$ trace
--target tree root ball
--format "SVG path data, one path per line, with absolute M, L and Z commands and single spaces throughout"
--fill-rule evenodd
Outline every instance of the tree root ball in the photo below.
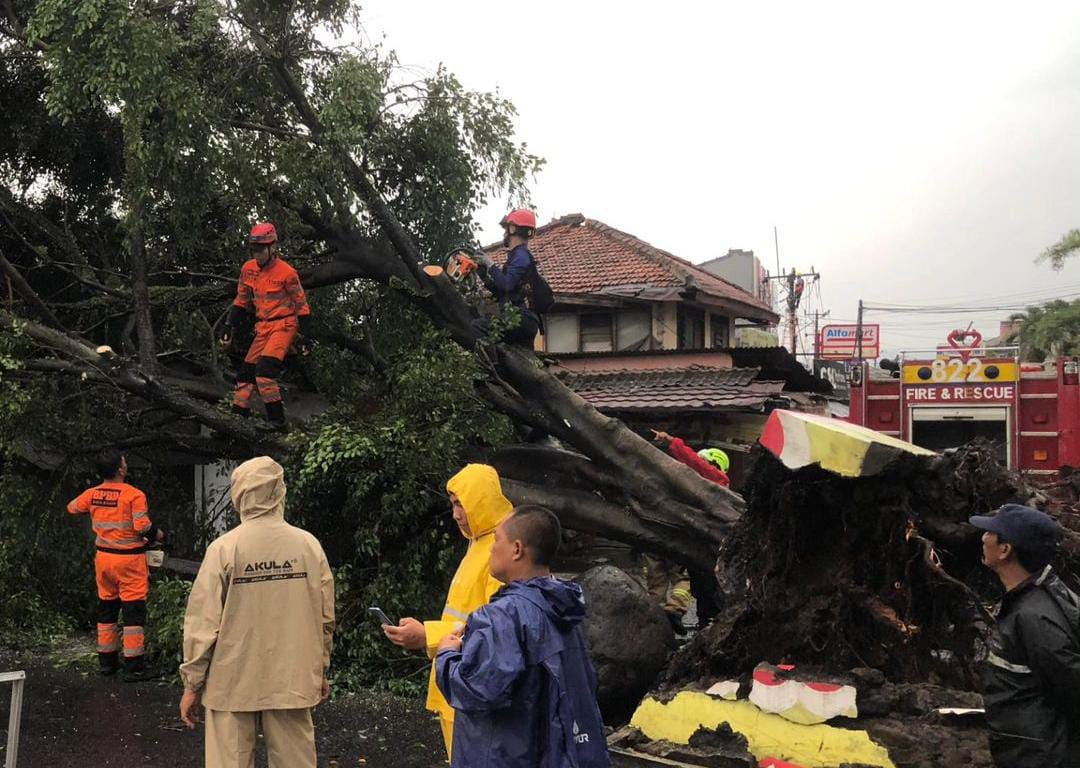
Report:
M 992 446 L 976 443 L 941 457 L 904 456 L 875 476 L 845 479 L 812 466 L 794 472 L 763 450 L 757 454 L 745 488 L 748 510 L 722 546 L 716 567 L 721 610 L 715 621 L 674 657 L 665 682 L 674 687 L 716 676 L 742 674 L 761 662 L 788 663 L 838 672 L 858 667 L 878 669 L 893 682 L 926 682 L 975 691 L 980 679 L 978 664 L 989 622 L 984 606 L 1001 595 L 996 579 L 981 565 L 979 532 L 965 523 L 970 514 L 985 514 L 1008 502 L 1039 503 L 1036 491 L 996 462 Z M 1076 560 L 1067 552 L 1058 568 L 1068 573 Z

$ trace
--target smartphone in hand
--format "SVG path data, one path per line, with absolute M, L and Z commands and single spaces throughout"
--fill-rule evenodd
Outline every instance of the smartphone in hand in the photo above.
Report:
M 368 608 L 369 613 L 382 625 L 387 625 L 396 626 L 396 623 L 391 620 L 382 610 L 381 608 L 372 606 Z

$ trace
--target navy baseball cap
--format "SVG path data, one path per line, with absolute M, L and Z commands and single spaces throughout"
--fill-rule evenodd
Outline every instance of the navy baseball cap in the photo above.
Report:
M 1042 548 L 1055 546 L 1061 539 L 1062 529 L 1054 519 L 1045 513 L 1033 508 L 1016 504 L 1005 504 L 993 516 L 971 516 L 968 521 L 977 528 L 997 534 L 1016 547 L 1025 548 Z

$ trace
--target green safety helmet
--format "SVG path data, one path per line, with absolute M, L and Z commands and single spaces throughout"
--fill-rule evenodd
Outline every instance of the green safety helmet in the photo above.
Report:
M 699 456 L 706 461 L 715 465 L 723 472 L 727 472 L 730 466 L 730 459 L 726 452 L 718 448 L 705 448 L 697 452 Z

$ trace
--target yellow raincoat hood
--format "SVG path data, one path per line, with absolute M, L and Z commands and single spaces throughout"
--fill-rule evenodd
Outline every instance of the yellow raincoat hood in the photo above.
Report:
M 465 511 L 471 532 L 471 539 L 476 539 L 492 532 L 512 510 L 512 506 L 502 493 L 499 477 L 494 467 L 483 464 L 468 464 L 447 482 L 447 491 L 457 496 Z
M 502 492 L 498 474 L 492 466 L 481 464 L 468 464 L 447 482 L 447 490 L 456 496 L 464 508 L 471 532 L 469 547 L 458 568 L 450 585 L 445 606 L 440 621 L 425 621 L 427 652 L 433 658 L 441 639 L 466 621 L 471 612 L 487 604 L 492 594 L 503 585 L 490 574 L 490 552 L 495 529 L 512 512 L 512 505 Z M 428 692 L 427 708 L 440 714 L 443 719 L 453 720 L 453 711 L 435 684 L 433 662 Z
M 254 458 L 243 463 L 234 470 L 231 477 L 231 499 L 243 522 L 259 517 L 271 515 L 279 519 L 283 519 L 286 493 L 283 468 L 270 457 L 263 456 Z

